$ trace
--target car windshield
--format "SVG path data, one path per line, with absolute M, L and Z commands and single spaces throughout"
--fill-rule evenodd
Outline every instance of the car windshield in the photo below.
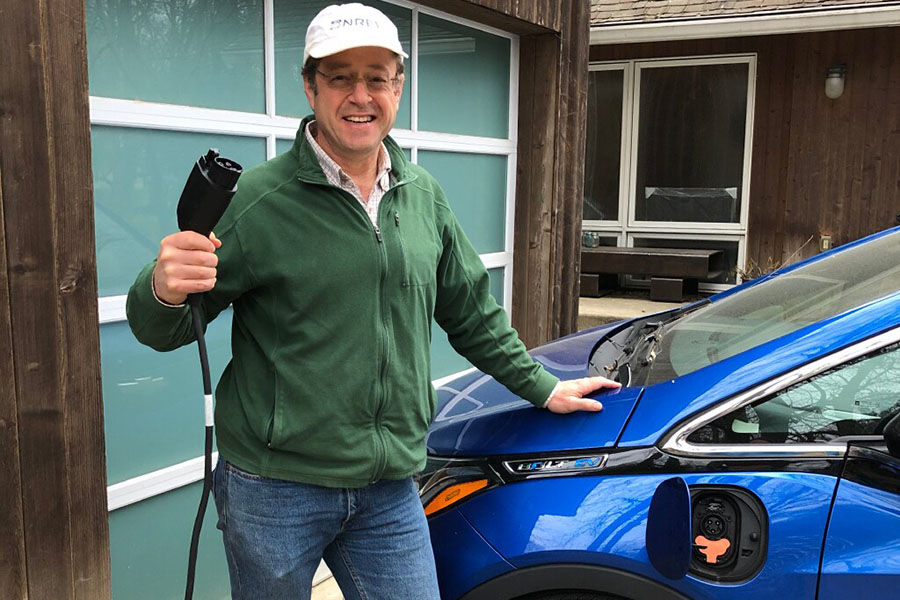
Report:
M 633 343 L 635 360 L 630 359 L 631 385 L 649 385 L 689 373 L 809 325 L 837 315 L 897 291 L 900 287 L 900 230 L 887 235 L 833 254 L 715 301 L 682 313 L 662 325 L 642 342 Z

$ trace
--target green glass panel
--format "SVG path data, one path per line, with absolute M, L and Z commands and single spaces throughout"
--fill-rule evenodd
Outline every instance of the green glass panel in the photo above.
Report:
M 420 150 L 418 154 L 418 163 L 432 174 L 443 188 L 454 212 L 467 235 L 480 254 L 504 251 L 505 241 L 507 156 L 501 156 L 428 151 Z
M 301 73 L 306 31 L 310 22 L 321 9 L 336 2 L 329 0 L 274 0 L 276 114 L 287 116 L 302 117 L 312 112 L 304 94 Z M 402 48 L 408 55 L 411 51 L 412 23 L 412 15 L 411 10 L 376 0 L 367 0 L 364 4 L 374 7 L 383 12 L 397 26 Z M 409 92 L 411 87 L 408 59 L 405 66 L 407 71 L 404 90 L 394 127 L 410 129 L 410 107 Z
M 431 359 L 432 363 L 432 380 L 471 368 L 471 363 L 457 353 L 452 347 L 445 332 L 433 321 L 432 326 Z M 495 268 L 489 270 L 491 292 L 499 304 L 503 306 L 503 288 L 504 268 Z
M 290 150 L 293 144 L 294 140 L 282 139 L 276 139 L 276 154 L 280 155 Z
M 199 359 L 196 343 L 171 352 L 157 352 L 136 342 L 126 322 L 103 324 L 100 330 L 108 483 L 112 484 L 201 456 L 204 451 L 204 403 Z M 209 325 L 206 338 L 212 379 L 214 386 L 231 357 L 230 349 L 231 309 L 225 311 Z
M 100 126 L 92 126 L 92 156 L 95 208 L 95 225 L 98 262 L 99 296 L 125 294 L 139 271 L 146 263 L 156 257 L 161 239 L 177 230 L 176 207 L 186 180 L 196 160 L 210 148 L 218 148 L 223 156 L 236 160 L 246 169 L 265 160 L 265 139 L 257 138 Z
M 492 293 L 499 305 L 503 306 L 504 300 L 504 273 L 505 269 L 501 267 L 501 268 L 488 269 L 490 280 L 491 293 Z
M 432 371 L 431 376 L 433 380 L 442 377 L 468 369 L 472 366 L 467 360 L 455 352 L 451 345 L 445 332 L 436 323 L 432 323 L 432 330 L 431 356 L 432 364 Z
M 165 2 L 149 2 L 142 0 L 86 0 L 90 94 L 100 96 L 254 112 L 265 112 L 264 63 L 263 0 L 235 0 L 228 2 L 199 2 L 187 0 L 169 0 Z
M 423 130 L 503 138 L 508 138 L 510 58 L 510 40 L 426 15 L 420 15 L 418 35 L 418 129 Z
M 109 516 L 112 597 L 118 600 L 181 600 L 184 596 L 189 546 L 193 524 L 201 494 L 202 484 L 197 483 L 112 511 Z M 199 547 L 194 596 L 198 600 L 226 600 L 231 597 L 229 579 L 221 534 L 216 528 L 217 519 L 215 507 L 211 498 L 204 519 Z

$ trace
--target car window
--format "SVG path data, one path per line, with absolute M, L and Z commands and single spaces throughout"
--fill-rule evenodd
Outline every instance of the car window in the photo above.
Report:
M 654 350 L 655 361 L 646 361 L 646 367 L 635 366 L 635 380 L 640 384 L 650 385 L 689 373 L 812 324 L 837 315 L 900 290 L 900 230 L 830 255 L 685 313 L 665 325 L 658 345 Z
M 768 398 L 735 410 L 699 429 L 688 437 L 689 442 L 697 444 L 798 443 L 826 442 L 842 436 L 875 434 L 896 410 L 900 409 L 900 346 L 895 344 L 879 351 L 835 368 L 792 386 Z

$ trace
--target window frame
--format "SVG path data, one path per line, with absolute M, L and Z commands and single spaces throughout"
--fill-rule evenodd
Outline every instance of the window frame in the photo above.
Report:
M 793 386 L 806 381 L 815 376 L 863 357 L 900 341 L 900 327 L 895 327 L 887 331 L 856 343 L 827 355 L 740 393 L 688 419 L 663 437 L 659 445 L 663 451 L 677 456 L 719 458 L 724 457 L 739 458 L 842 458 L 848 450 L 847 442 L 789 443 L 776 444 L 768 443 L 738 444 L 693 444 L 687 438 L 697 430 L 730 413 L 746 406 L 769 398 Z
M 622 138 L 619 183 L 618 215 L 616 220 L 582 220 L 582 231 L 594 231 L 603 235 L 620 235 L 627 247 L 633 246 L 633 237 L 659 237 L 738 242 L 738 269 L 742 267 L 746 258 L 752 164 L 752 151 L 757 69 L 757 54 L 738 54 L 670 57 L 655 59 L 641 59 L 593 62 L 589 64 L 589 71 L 624 70 L 623 83 Z M 740 218 L 738 223 L 669 222 L 657 221 L 638 221 L 635 217 L 636 202 L 634 197 L 637 177 L 638 135 L 640 120 L 640 74 L 643 69 L 711 65 L 720 64 L 748 64 L 747 103 L 744 134 Z M 717 284 L 700 282 L 700 290 L 713 292 L 731 288 L 734 284 Z M 739 272 L 735 283 L 742 283 Z M 632 279 L 628 276 L 625 283 L 632 284 Z
M 741 282 L 740 271 L 740 266 L 746 263 L 746 247 L 745 238 L 738 234 L 715 234 L 699 237 L 695 234 L 682 231 L 672 232 L 663 232 L 656 229 L 652 231 L 642 231 L 630 230 L 625 233 L 626 240 L 625 247 L 635 247 L 635 238 L 683 240 L 698 240 L 712 242 L 737 242 L 736 269 L 736 284 L 705 282 L 701 287 L 706 291 L 718 292 L 730 289 Z M 649 284 L 649 277 L 643 280 L 638 280 L 630 275 L 625 275 L 626 284 L 645 285 Z
M 622 110 L 620 127 L 621 133 L 617 219 L 583 220 L 583 229 L 587 229 L 599 231 L 614 231 L 618 236 L 627 233 L 627 218 L 622 218 L 629 212 L 629 191 L 627 183 L 629 175 L 629 168 L 631 151 L 632 119 L 632 106 L 633 80 L 634 70 L 632 66 L 633 61 L 617 62 L 589 63 L 589 72 L 602 71 L 623 71 Z

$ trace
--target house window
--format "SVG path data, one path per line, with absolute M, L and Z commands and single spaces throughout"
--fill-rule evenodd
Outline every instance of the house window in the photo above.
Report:
M 720 249 L 725 251 L 726 273 L 700 287 L 713 291 L 741 281 L 737 270 L 745 255 L 755 59 L 753 55 L 595 64 L 590 66 L 583 229 L 604 234 L 617 234 L 626 246 Z
M 618 221 L 619 214 L 620 170 L 622 154 L 623 123 L 621 118 L 616 118 L 623 114 L 624 104 L 624 86 L 625 70 L 618 68 L 599 68 L 589 72 L 588 128 L 587 132 L 584 195 L 584 219 L 591 221 Z

